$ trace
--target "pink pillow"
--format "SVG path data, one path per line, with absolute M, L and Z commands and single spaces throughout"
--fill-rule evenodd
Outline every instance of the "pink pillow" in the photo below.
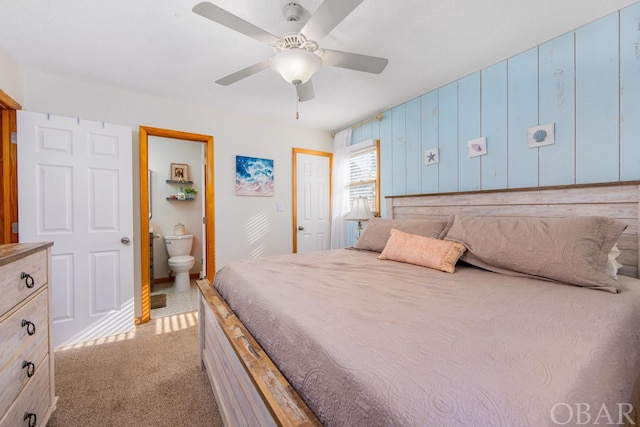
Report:
M 455 272 L 455 265 L 466 249 L 464 245 L 455 242 L 440 240 L 406 233 L 393 228 L 390 232 L 391 236 L 378 258 L 403 262 L 435 269 L 450 273 Z

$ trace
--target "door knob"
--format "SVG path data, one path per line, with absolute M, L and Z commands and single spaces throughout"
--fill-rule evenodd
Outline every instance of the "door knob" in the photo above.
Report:
M 299 226 L 298 229 L 299 230 L 301 231 L 305 229 L 304 228 L 303 226 Z
M 121 239 L 121 243 L 125 245 L 129 245 L 130 243 L 130 239 L 128 237 L 124 237 Z

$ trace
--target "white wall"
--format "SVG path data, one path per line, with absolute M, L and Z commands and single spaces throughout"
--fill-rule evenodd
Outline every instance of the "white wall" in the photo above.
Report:
M 163 237 L 174 233 L 174 226 L 179 223 L 185 225 L 186 233 L 194 235 L 191 254 L 195 259 L 195 264 L 190 273 L 198 273 L 202 270 L 203 246 L 203 232 L 202 228 L 203 206 L 203 167 L 202 163 L 204 144 L 197 142 L 151 136 L 148 139 L 148 167 L 151 172 L 151 189 L 152 217 L 149 221 L 150 225 L 154 230 L 154 234 L 162 237 L 153 240 L 154 272 L 154 278 L 165 278 L 169 277 L 168 255 Z M 170 163 L 188 164 L 188 180 L 193 181 L 193 185 L 182 185 L 165 182 L 170 178 Z M 198 192 L 194 201 L 167 200 L 168 196 L 176 194 L 182 188 L 195 188 Z
M 24 76 L 21 67 L 10 57 L 7 52 L 0 47 L 0 89 L 10 96 L 15 101 L 23 105 L 24 103 Z
M 216 268 L 220 268 L 233 260 L 254 256 L 290 253 L 292 249 L 292 148 L 296 147 L 322 151 L 332 151 L 332 139 L 329 132 L 298 127 L 285 121 L 277 123 L 259 118 L 230 113 L 206 107 L 129 91 L 124 89 L 53 76 L 25 69 L 25 97 L 23 105 L 25 110 L 41 112 L 131 126 L 134 131 L 134 151 L 133 155 L 135 244 L 140 235 L 139 222 L 139 159 L 138 130 L 141 125 L 210 135 L 214 136 Z M 275 171 L 275 197 L 235 197 L 235 155 L 245 155 L 273 159 Z M 136 243 L 135 274 L 136 315 L 140 316 L 140 246 Z M 250 233 L 251 229 L 258 222 L 262 225 L 260 234 Z M 285 208 L 283 212 L 276 212 L 277 201 L 283 202 Z

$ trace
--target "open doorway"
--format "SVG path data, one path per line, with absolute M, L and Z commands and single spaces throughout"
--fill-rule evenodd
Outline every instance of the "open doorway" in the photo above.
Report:
M 140 126 L 140 234 L 141 256 L 141 316 L 136 319 L 136 323 L 144 323 L 149 321 L 151 317 L 150 250 L 149 215 L 149 137 L 160 137 L 204 144 L 204 188 L 202 192 L 204 199 L 204 213 L 203 217 L 204 231 L 204 243 L 202 268 L 205 272 L 205 276 L 212 282 L 215 269 L 215 238 L 214 215 L 214 171 L 213 140 L 212 136 L 165 129 L 154 128 Z

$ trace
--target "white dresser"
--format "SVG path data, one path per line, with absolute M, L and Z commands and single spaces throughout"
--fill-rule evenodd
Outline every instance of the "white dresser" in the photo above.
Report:
M 51 315 L 50 310 L 51 296 L 48 281 L 50 273 L 50 248 L 53 243 L 0 244 L 0 427 L 24 427 L 45 426 L 56 406 L 57 399 L 55 395 L 53 347 L 50 335 L 51 327 Z

